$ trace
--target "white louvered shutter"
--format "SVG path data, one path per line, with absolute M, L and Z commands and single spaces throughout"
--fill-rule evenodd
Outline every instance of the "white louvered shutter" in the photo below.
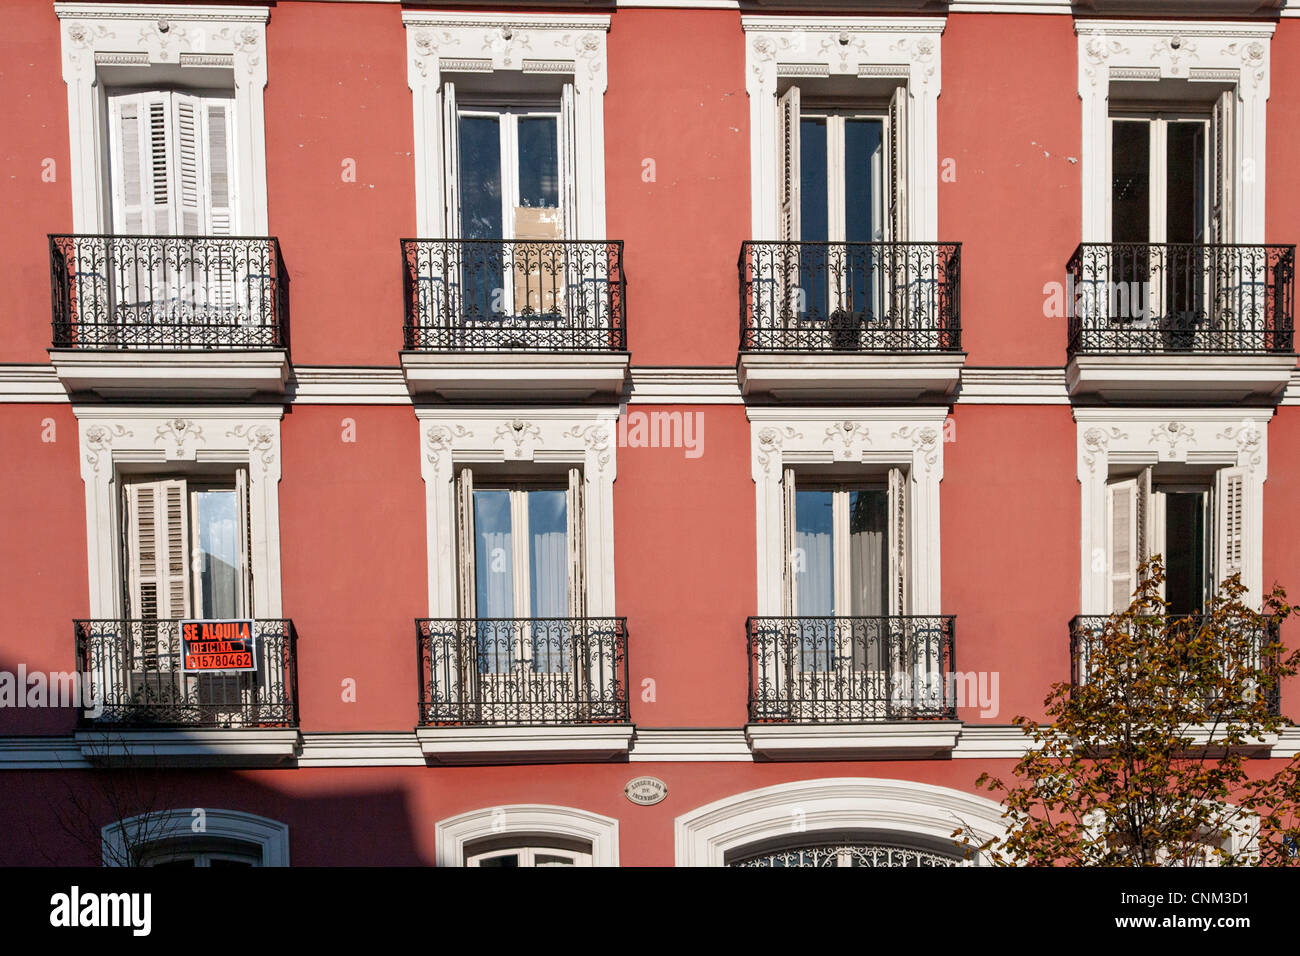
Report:
M 239 537 L 239 556 L 240 562 L 239 577 L 241 588 L 241 598 L 242 614 L 252 617 L 256 615 L 256 609 L 253 605 L 253 579 L 250 505 L 247 468 L 238 468 L 235 474 L 236 503 L 237 513 L 237 533 Z
M 128 552 L 131 606 L 131 616 L 146 619 L 184 618 L 190 615 L 188 508 L 187 484 L 183 479 L 132 483 L 128 488 Z
M 782 549 L 782 615 L 787 616 L 797 615 L 797 574 L 795 549 L 796 545 L 796 480 L 794 468 L 785 468 L 783 473 L 782 488 L 782 527 L 781 531 Z
M 109 99 L 110 132 L 110 167 L 113 226 L 114 232 L 121 234 L 142 234 L 153 229 L 146 229 L 145 196 L 151 195 L 152 185 L 146 145 L 148 138 L 148 112 L 143 94 L 115 95 Z M 150 212 L 149 221 L 151 228 L 153 220 Z
M 463 468 L 456 474 L 456 539 L 458 578 L 458 596 L 459 616 L 466 618 L 476 617 L 476 588 L 473 478 L 471 469 Z
M 891 97 L 889 108 L 889 139 L 888 146 L 889 168 L 889 189 L 888 242 L 908 242 L 908 90 L 904 84 L 896 87 Z
M 579 235 L 577 209 L 576 145 L 577 141 L 575 88 L 572 83 L 565 83 L 562 90 L 559 129 L 559 180 L 561 219 L 560 237 L 568 239 L 593 238 Z
M 801 184 L 800 159 L 800 89 L 793 85 L 779 100 L 778 134 L 779 202 L 779 239 L 783 241 L 799 241 L 801 232 L 800 213 L 801 208 L 800 193 Z
M 908 537 L 907 478 L 901 468 L 890 468 L 888 478 L 889 531 L 888 535 L 890 592 L 887 605 L 889 615 L 907 615 L 910 604 L 910 585 L 908 572 L 909 560 Z
M 459 159 L 459 119 L 455 83 L 445 82 L 442 88 L 444 215 L 444 238 L 455 239 L 460 236 Z
M 174 92 L 172 97 L 174 138 L 173 155 L 177 231 L 182 235 L 192 236 L 205 234 L 206 230 L 205 162 L 202 126 L 202 108 L 198 97 Z
M 1244 560 L 1246 551 L 1244 509 L 1244 470 L 1234 467 L 1221 469 L 1216 473 L 1215 490 L 1215 529 L 1216 559 L 1215 578 L 1211 585 L 1216 588 L 1223 580 L 1232 575 L 1244 572 Z
M 1212 110 L 1211 129 L 1212 200 L 1210 242 L 1218 244 L 1233 242 L 1234 204 L 1233 188 L 1236 175 L 1235 124 L 1235 91 L 1230 90 L 1220 94 Z
M 236 201 L 233 176 L 235 165 L 233 142 L 232 101 L 224 98 L 209 97 L 204 100 L 202 112 L 207 173 L 207 223 L 206 234 L 217 236 L 228 236 L 236 233 Z
M 570 617 L 586 617 L 585 563 L 585 522 L 583 480 L 582 471 L 578 468 L 569 468 L 566 504 L 568 567 L 568 612 Z
M 1136 583 L 1136 570 L 1138 559 L 1138 479 L 1126 479 L 1109 483 L 1107 487 L 1107 512 L 1110 607 L 1111 612 L 1123 611 L 1129 606 Z

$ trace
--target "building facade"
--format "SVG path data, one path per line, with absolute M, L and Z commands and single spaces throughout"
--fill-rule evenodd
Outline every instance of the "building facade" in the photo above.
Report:
M 1291 174 L 1300 108 L 1300 13 L 1269 0 L 965 0 L 410 4 L 295 0 L 262 6 L 1 0 L 0 109 L 6 117 L 0 359 L 0 578 L 7 624 L 0 633 L 0 863 L 215 865 L 972 865 L 950 834 L 996 835 L 1001 809 L 975 778 L 1009 771 L 1025 745 L 1013 717 L 1037 717 L 1095 618 L 1127 605 L 1141 559 L 1164 554 L 1173 609 L 1192 614 L 1224 576 L 1239 572 L 1253 595 L 1300 580 L 1300 544 L 1286 516 L 1300 486 L 1293 277 L 1300 190 Z M 1259 759 L 1288 760 L 1300 737 L 1286 732 Z M 1295 713 L 1300 688 L 1282 687 L 1282 713 Z

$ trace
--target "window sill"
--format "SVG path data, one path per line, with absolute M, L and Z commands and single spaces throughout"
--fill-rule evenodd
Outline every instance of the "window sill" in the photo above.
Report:
M 964 353 L 911 353 L 741 352 L 739 362 L 739 375 L 742 393 L 747 398 L 763 397 L 778 401 L 828 401 L 851 402 L 867 401 L 947 403 L 956 392 L 965 358 Z
M 961 734 L 961 721 L 918 721 L 869 724 L 748 724 L 744 732 L 757 761 L 840 760 L 950 758 Z
M 293 761 L 301 750 L 301 734 L 296 728 L 221 729 L 201 728 L 159 728 L 147 729 L 78 731 L 75 736 L 83 757 L 94 766 L 240 767 L 258 767 L 275 766 Z
M 417 727 L 416 735 L 427 762 L 435 765 L 576 762 L 601 762 L 626 760 L 636 729 L 630 724 L 509 727 Z
M 284 395 L 290 367 L 287 351 L 283 349 L 243 351 L 100 351 L 69 349 L 50 349 L 50 358 L 59 379 L 70 394 L 94 393 L 104 398 L 189 398 L 244 399 L 259 393 Z
M 1195 401 L 1219 404 L 1278 404 L 1288 385 L 1297 360 L 1296 354 L 1189 355 L 1191 354 L 1077 354 L 1071 357 L 1066 369 L 1067 388 L 1072 399 L 1087 399 L 1111 402 L 1145 402 L 1178 403 Z

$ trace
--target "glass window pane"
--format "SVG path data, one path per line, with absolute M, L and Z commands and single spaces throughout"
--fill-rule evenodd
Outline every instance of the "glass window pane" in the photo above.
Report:
M 481 867 L 512 868 L 519 868 L 519 859 L 517 854 L 512 853 L 496 856 L 482 858 L 478 864 Z
M 240 590 L 241 547 L 236 492 L 232 490 L 200 490 L 193 494 L 198 525 L 195 530 L 197 539 L 200 613 L 207 618 L 237 618 L 243 613 Z
M 504 490 L 475 490 L 474 495 L 476 600 L 476 613 L 478 618 L 514 617 L 513 567 L 510 498 L 509 492 Z
M 849 493 L 850 527 L 851 614 L 855 616 L 875 616 L 888 614 L 887 590 L 888 570 L 888 493 L 883 490 L 854 490 Z
M 567 495 L 563 490 L 535 490 L 528 492 L 528 514 L 530 527 L 531 613 L 533 617 L 568 617 Z
M 804 117 L 800 122 L 800 220 L 801 240 L 813 242 L 828 240 L 827 130 L 825 119 Z
M 459 121 L 459 158 L 461 218 L 461 237 L 468 239 L 498 239 L 502 237 L 501 154 L 499 121 L 496 117 L 462 115 Z
M 883 145 L 883 123 L 878 120 L 850 119 L 845 121 L 845 206 L 846 242 L 871 242 L 881 239 L 881 197 L 878 193 Z
M 1203 494 L 1193 493 L 1165 493 L 1165 523 L 1166 527 L 1165 558 L 1167 567 L 1166 598 L 1170 604 L 1170 613 L 1177 615 L 1193 614 L 1202 609 L 1206 590 L 1205 569 L 1205 536 Z
M 1150 239 L 1149 207 L 1150 197 L 1150 137 L 1151 125 L 1149 121 L 1114 120 L 1112 124 L 1112 242 L 1147 243 Z
M 518 121 L 518 137 L 519 205 L 525 207 L 557 208 L 559 204 L 558 159 L 558 120 L 554 117 L 521 117 Z
M 1168 123 L 1167 136 L 1166 174 L 1167 216 L 1167 241 L 1191 243 L 1203 241 L 1205 213 L 1205 149 L 1206 123 L 1198 121 Z
M 798 612 L 800 616 L 830 615 L 835 614 L 833 580 L 833 544 L 832 493 L 828 491 L 796 491 L 796 524 L 794 565 Z

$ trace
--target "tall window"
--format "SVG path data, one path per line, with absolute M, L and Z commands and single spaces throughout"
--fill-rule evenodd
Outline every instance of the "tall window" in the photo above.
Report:
M 581 841 L 552 839 L 524 845 L 511 841 L 489 840 L 467 846 L 465 853 L 465 865 L 471 867 L 514 868 L 531 867 L 591 867 L 592 863 L 591 844 Z
M 1108 518 L 1111 579 L 1111 612 L 1127 609 L 1137 583 L 1136 566 L 1153 555 L 1162 555 L 1167 574 L 1162 593 L 1173 615 L 1199 614 L 1223 578 L 1243 569 L 1243 471 L 1227 467 L 1207 476 L 1164 474 L 1147 467 L 1133 476 L 1113 478 L 1108 485 Z
M 108 96 L 110 143 L 111 219 L 115 233 L 127 235 L 230 235 L 239 233 L 234 177 L 233 94 L 218 92 L 194 93 L 166 90 L 138 92 L 112 91 Z

